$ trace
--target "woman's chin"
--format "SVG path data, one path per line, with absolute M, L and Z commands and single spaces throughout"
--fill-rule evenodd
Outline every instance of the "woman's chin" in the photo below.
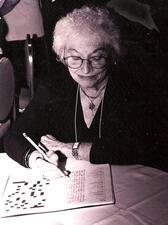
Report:
M 79 83 L 79 86 L 84 89 L 93 88 L 94 88 L 94 85 L 88 84 Z
M 96 78 L 95 80 L 96 76 L 92 77 L 88 77 L 84 76 L 86 77 L 82 76 L 79 76 L 77 82 L 77 84 L 78 82 L 80 86 L 83 87 L 87 88 L 94 87 L 97 82 L 97 80 Z

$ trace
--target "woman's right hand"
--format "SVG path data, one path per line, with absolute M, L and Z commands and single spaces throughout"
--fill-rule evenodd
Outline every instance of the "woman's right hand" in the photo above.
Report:
M 29 158 L 29 164 L 30 168 L 37 172 L 37 173 L 42 175 L 48 178 L 59 178 L 64 176 L 60 169 L 57 167 L 58 163 L 58 157 L 56 153 L 52 151 L 48 151 L 47 154 L 47 155 L 50 159 L 50 162 L 46 161 L 43 157 L 39 152 L 35 150 L 35 151 L 32 152 Z

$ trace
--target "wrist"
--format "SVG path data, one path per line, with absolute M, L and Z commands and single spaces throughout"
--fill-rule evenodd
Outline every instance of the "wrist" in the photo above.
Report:
M 29 168 L 29 159 L 31 154 L 34 150 L 35 149 L 29 148 L 26 153 L 24 157 L 24 166 L 27 168 Z
M 72 146 L 72 155 L 75 159 L 80 160 L 79 149 L 81 143 L 79 142 L 75 142 Z
M 80 146 L 79 154 L 81 159 L 83 160 L 90 161 L 90 153 L 92 145 L 92 143 L 86 142 L 82 142 Z
M 90 152 L 92 144 L 93 143 L 82 142 L 81 143 L 77 144 L 79 143 L 76 144 L 75 142 L 72 146 L 72 155 L 75 159 L 79 160 L 83 160 L 90 161 Z M 76 149 L 74 151 L 73 149 L 74 145 Z

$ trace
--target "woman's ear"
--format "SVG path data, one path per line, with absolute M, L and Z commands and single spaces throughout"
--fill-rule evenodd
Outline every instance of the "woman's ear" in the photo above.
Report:
M 56 61 L 61 62 L 62 62 L 60 56 L 56 54 Z

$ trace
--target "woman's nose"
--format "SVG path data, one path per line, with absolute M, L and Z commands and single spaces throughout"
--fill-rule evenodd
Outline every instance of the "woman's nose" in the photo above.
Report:
M 83 63 L 81 69 L 83 73 L 88 74 L 92 69 L 92 67 L 89 61 L 87 60 L 83 60 Z

